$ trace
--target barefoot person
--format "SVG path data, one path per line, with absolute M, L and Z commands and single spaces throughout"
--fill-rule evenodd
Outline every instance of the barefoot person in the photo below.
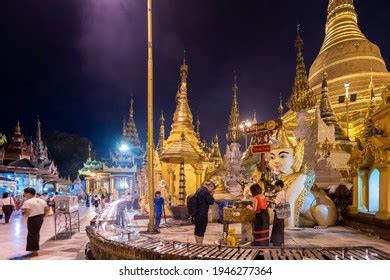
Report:
M 44 215 L 49 212 L 49 208 L 46 202 L 42 199 L 35 197 L 36 193 L 35 188 L 24 188 L 24 196 L 25 200 L 22 207 L 24 216 L 27 217 L 27 226 L 28 230 L 26 251 L 30 251 L 32 252 L 31 256 L 38 256 L 40 234 L 40 230 L 43 223 Z
M 253 198 L 253 205 L 252 209 L 255 213 L 255 222 L 253 228 L 254 239 L 253 246 L 269 246 L 269 217 L 267 209 L 268 201 L 264 194 L 262 194 L 262 190 L 259 184 L 253 184 L 250 188 L 251 193 Z
M 278 218 L 275 210 L 275 212 L 272 231 L 271 238 L 271 243 L 275 246 L 283 246 L 284 242 L 284 219 Z M 286 202 L 286 192 L 283 188 L 285 183 L 281 180 L 279 180 L 275 182 L 275 189 L 277 193 L 275 198 L 273 201 L 276 207 L 281 204 Z
M 195 228 L 194 232 L 195 238 L 196 243 L 202 244 L 203 242 L 205 232 L 207 227 L 208 221 L 208 213 L 210 205 L 214 204 L 215 200 L 214 200 L 213 196 L 215 189 L 215 184 L 210 181 L 206 181 L 205 185 L 198 189 L 196 193 L 197 201 L 197 210 L 194 219 Z

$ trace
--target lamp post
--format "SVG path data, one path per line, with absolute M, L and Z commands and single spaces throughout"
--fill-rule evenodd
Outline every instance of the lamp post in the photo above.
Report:
M 350 100 L 349 89 L 350 85 L 347 81 L 344 85 L 345 89 L 345 98 L 346 110 L 346 114 L 347 130 L 347 137 L 349 140 L 349 98 Z
M 252 122 L 248 120 L 244 120 L 246 121 L 242 121 L 239 126 L 240 130 L 244 133 L 245 133 L 245 149 L 249 148 L 248 147 L 248 145 L 247 134 L 245 132 L 246 127 L 247 128 L 250 128 L 252 126 Z
M 147 100 L 148 108 L 147 118 L 148 128 L 148 145 L 147 149 L 148 167 L 148 179 L 149 201 L 149 217 L 148 232 L 152 233 L 156 232 L 155 225 L 154 200 L 154 186 L 153 155 L 153 69 L 152 34 L 152 0 L 147 0 L 147 6 L 148 40 L 148 81 L 147 85 L 148 89 L 148 102 Z

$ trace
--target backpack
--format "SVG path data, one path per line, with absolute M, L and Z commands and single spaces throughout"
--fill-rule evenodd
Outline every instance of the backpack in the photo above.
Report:
M 190 195 L 187 198 L 187 206 L 188 214 L 192 217 L 194 217 L 196 215 L 198 203 L 197 193 Z

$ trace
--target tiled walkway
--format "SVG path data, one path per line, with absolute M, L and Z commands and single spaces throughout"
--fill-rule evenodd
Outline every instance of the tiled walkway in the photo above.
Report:
M 71 239 L 64 239 L 54 240 L 54 216 L 49 216 L 45 218 L 40 234 L 40 239 L 41 249 L 38 257 L 34 257 L 33 259 L 75 259 L 77 256 L 80 249 L 87 241 L 84 228 L 96 214 L 93 208 L 88 208 L 82 207 L 80 210 L 80 233 L 75 233 Z M 0 223 L 0 259 L 23 259 L 28 258 L 26 250 L 25 252 L 27 231 L 26 219 L 22 216 L 20 211 L 15 211 L 12 216 L 9 224 L 4 224 L 4 218 Z

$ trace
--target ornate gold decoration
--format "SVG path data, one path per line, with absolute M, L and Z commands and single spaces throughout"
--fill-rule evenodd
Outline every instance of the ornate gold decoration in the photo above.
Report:
M 339 124 L 337 119 L 334 113 L 329 97 L 329 91 L 328 89 L 327 74 L 325 70 L 323 73 L 322 87 L 320 105 L 320 115 L 324 122 L 329 126 L 329 125 L 333 125 L 335 130 L 335 139 L 338 140 L 348 140 L 348 137 L 345 135 L 343 130 Z
M 304 146 L 305 140 L 300 140 L 295 147 L 294 152 L 294 162 L 292 168 L 294 171 L 295 172 L 300 172 L 301 170 L 302 165 L 304 157 Z
M 293 144 L 291 142 L 287 136 L 286 131 L 283 125 L 282 126 L 277 133 L 276 138 L 276 142 L 272 144 L 272 148 L 275 149 L 290 148 L 294 148 Z
M 163 113 L 163 111 L 161 111 L 160 122 L 159 138 L 158 145 L 158 151 L 160 155 L 163 152 L 164 148 L 165 130 L 165 119 Z
M 299 24 L 298 26 L 297 33 L 297 37 L 295 41 L 296 55 L 296 73 L 295 78 L 294 85 L 292 89 L 292 93 L 288 102 L 289 109 L 295 112 L 298 112 L 302 110 L 307 110 L 315 106 L 316 102 L 316 97 L 313 92 L 309 85 L 303 54 L 303 41 L 299 33 Z
M 313 170 L 309 170 L 306 174 L 307 176 L 304 184 L 304 188 L 299 195 L 296 202 L 294 211 L 295 213 L 294 225 L 299 226 L 299 222 L 300 214 L 303 204 L 309 192 L 314 184 L 316 178 L 315 173 Z
M 229 120 L 228 135 L 228 141 L 232 143 L 234 142 L 238 142 L 239 141 L 240 133 L 239 125 L 240 121 L 240 115 L 238 101 L 238 93 L 237 78 L 235 75 L 234 80 L 234 84 L 232 88 L 233 94 L 233 101 Z

